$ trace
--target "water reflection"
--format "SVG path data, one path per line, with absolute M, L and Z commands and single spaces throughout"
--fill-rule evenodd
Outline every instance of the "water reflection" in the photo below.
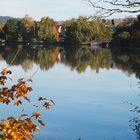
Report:
M 84 72 L 88 66 L 92 69 L 98 71 L 99 71 L 100 68 L 110 68 L 110 67 L 112 63 L 112 58 L 110 50 L 104 49 L 100 49 L 96 51 L 92 51 L 89 49 L 78 48 L 68 49 L 66 48 L 54 47 L 51 46 L 46 48 L 40 47 L 32 48 L 22 47 L 22 48 L 19 54 L 18 59 L 16 59 L 13 65 L 21 65 L 24 70 L 26 71 L 32 68 L 33 64 L 34 63 L 38 64 L 42 70 L 47 70 L 51 68 L 55 63 L 60 62 L 68 66 L 72 69 L 78 70 L 76 71 L 79 72 Z M 11 59 L 12 59 L 15 54 L 15 53 L 18 48 L 12 47 L 13 48 L 5 47 L 0 49 L 1 57 L 9 64 Z M 17 46 L 20 47 L 22 46 Z
M 140 56 L 140 51 L 139 49 L 135 49 L 131 48 L 132 49 L 120 48 L 122 49 L 118 48 L 120 49 L 113 49 L 111 50 L 114 63 L 117 69 L 119 69 L 123 71 L 123 72 L 127 72 L 128 75 L 135 74 L 136 76 L 136 77 L 140 79 L 140 58 L 139 60 Z
M 132 102 L 130 101 L 126 103 L 130 106 L 130 112 L 132 112 L 132 113 L 131 117 L 129 121 L 129 125 L 135 134 L 136 135 L 136 139 L 139 140 L 140 140 L 140 111 L 139 96 L 140 98 L 139 90 L 140 86 L 139 88 L 140 82 L 138 82 L 138 83 L 137 87 L 138 85 L 138 90 L 137 91 L 133 90 L 133 93 L 135 93 L 136 99 L 139 101 L 137 102 Z
M 79 73 L 84 73 L 89 66 L 91 70 L 95 70 L 98 73 L 100 69 L 119 69 L 126 73 L 128 75 L 135 74 L 137 78 L 140 78 L 140 58 L 140 50 L 130 49 L 104 49 L 99 49 L 93 50 L 89 48 L 75 47 L 67 47 L 49 46 L 45 47 L 41 46 L 23 46 L 19 45 L 19 46 L 12 47 L 10 46 L 6 46 L 0 47 L 0 59 L 4 59 L 8 65 L 9 63 L 10 65 L 11 60 L 14 56 L 16 54 L 17 50 L 19 50 L 18 57 L 19 58 L 14 60 L 13 65 L 20 65 L 24 70 L 26 72 L 31 69 L 32 69 L 34 63 L 38 65 L 39 65 L 40 69 L 43 70 L 47 70 L 51 68 L 57 63 L 61 63 L 67 66 L 72 70 L 76 70 Z
M 130 122 L 130 126 L 132 130 L 133 130 L 136 135 L 136 139 L 140 140 L 140 116 L 139 118 L 138 116 L 133 118 L 128 122 Z
M 99 70 L 104 68 L 109 69 L 111 67 L 112 63 L 112 57 L 111 53 L 109 49 L 102 49 L 92 50 L 88 48 L 82 48 L 66 49 L 68 48 L 65 49 L 66 53 L 66 58 L 62 60 L 62 64 L 63 63 L 68 66 L 73 70 L 75 70 L 79 73 L 85 72 L 85 69 L 86 71 L 87 67 L 89 67 L 93 70 L 95 70 L 98 74 Z
M 99 49 L 93 50 L 89 48 L 76 47 L 72 47 L 67 46 L 63 47 L 55 46 L 22 46 L 20 45 L 16 47 L 6 46 L 0 47 L 0 59 L 6 61 L 7 64 L 11 64 L 11 59 L 13 59 L 18 51 L 18 55 L 15 59 L 12 64 L 13 66 L 18 65 L 22 67 L 25 73 L 34 68 L 34 63 L 40 68 L 37 77 L 34 81 L 41 82 L 36 84 L 35 84 L 33 88 L 37 94 L 37 95 L 34 94 L 32 99 L 33 101 L 35 96 L 45 93 L 50 93 L 49 96 L 57 102 L 57 108 L 52 114 L 52 115 L 46 122 L 54 124 L 49 126 L 47 139 L 45 129 L 41 130 L 41 134 L 36 137 L 37 140 L 46 139 L 52 140 L 67 139 L 69 140 L 74 139 L 82 139 L 93 140 L 93 138 L 97 140 L 108 139 L 113 139 L 113 137 L 120 140 L 129 139 L 134 139 L 134 137 L 130 138 L 122 132 L 130 133 L 127 127 L 129 118 L 128 118 L 131 114 L 127 115 L 128 109 L 123 107 L 122 107 L 121 103 L 125 101 L 129 101 L 132 96 L 129 90 L 128 77 L 129 75 L 134 76 L 135 75 L 138 79 L 140 76 L 140 70 L 139 66 L 140 62 L 138 58 L 140 58 L 140 51 L 138 50 L 103 49 Z M 133 117 L 130 122 L 131 126 L 139 139 L 139 116 L 137 119 Z M 128 76 L 125 75 L 125 76 L 121 73 L 126 73 Z M 43 118 L 46 118 L 45 114 Z M 102 133 L 103 136 L 99 135 Z M 91 72 L 95 71 L 96 73 Z M 121 70 L 121 72 L 117 72 Z M 75 135 L 72 137 L 71 135 Z

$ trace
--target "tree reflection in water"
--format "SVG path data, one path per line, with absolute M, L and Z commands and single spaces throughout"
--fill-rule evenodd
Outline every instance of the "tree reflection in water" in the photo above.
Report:
M 137 105 L 132 103 L 129 103 L 130 107 L 131 105 L 131 110 L 129 110 L 133 113 L 133 117 L 131 117 L 131 119 L 129 121 L 131 129 L 133 130 L 136 135 L 136 139 L 140 140 L 140 106 L 138 103 Z M 138 93 L 137 97 L 138 95 L 138 99 L 140 95 Z M 140 82 L 137 83 L 140 84 Z
M 128 75 L 135 74 L 135 75 L 139 80 L 140 78 L 140 51 L 139 49 L 135 49 L 131 48 L 132 49 L 121 48 L 117 48 L 119 49 L 113 49 L 111 50 L 114 63 L 115 63 L 115 67 L 118 69 L 122 70 L 124 72 Z M 131 129 L 133 130 L 136 135 L 136 138 L 139 140 L 140 140 L 140 105 L 134 105 L 133 103 L 129 103 L 131 106 L 132 107 L 130 111 L 134 113 L 133 115 L 134 115 L 130 121 L 129 121 Z M 139 97 L 140 95 L 138 95 L 138 99 Z
M 13 116 L 11 115 L 6 118 L 8 119 L 2 119 L 0 122 L 0 139 L 3 140 L 10 140 L 8 139 L 19 140 L 17 139 L 23 140 L 28 138 L 31 140 L 33 139 L 33 132 L 35 132 L 39 130 L 36 123 L 34 122 L 37 122 L 43 126 L 45 126 L 45 124 L 42 120 L 41 115 L 39 112 L 41 108 L 45 108 L 45 110 L 48 110 L 54 104 L 53 100 L 47 100 L 47 99 L 43 97 L 39 97 L 38 100 L 38 101 L 42 103 L 40 105 L 36 104 L 33 104 L 34 110 L 34 111 L 29 113 L 25 113 L 25 109 L 24 106 L 20 113 L 18 113 L 18 116 Z M 7 68 L 5 68 L 1 71 L 0 76 L 0 102 L 1 104 L 10 105 L 10 107 L 13 103 L 14 107 L 23 105 L 28 104 L 28 107 L 32 102 L 30 98 L 28 98 L 28 93 L 32 91 L 32 88 L 29 86 L 28 85 L 29 82 L 33 82 L 31 78 L 26 80 L 24 78 L 20 78 L 17 83 L 13 83 L 12 86 L 8 86 L 9 80 L 13 81 L 12 80 L 9 76 L 13 73 Z M 10 66 L 13 63 L 18 53 L 16 53 L 15 57 L 13 57 L 12 61 L 10 62 Z M 20 50 L 19 48 L 17 52 Z
M 111 49 L 111 51 L 114 63 L 116 68 L 122 70 L 122 71 L 127 73 L 128 75 L 135 74 L 135 75 L 139 80 L 140 78 L 140 58 L 139 60 L 140 56 L 140 49 L 130 48 L 132 49 L 123 48 L 120 48 L 116 49 Z
M 23 48 L 19 50 L 18 58 L 13 63 L 13 65 L 21 65 L 25 72 L 31 69 L 32 69 L 34 63 L 39 65 L 40 69 L 43 70 L 47 70 L 51 68 L 57 63 L 61 63 L 69 67 L 73 70 L 75 70 L 79 73 L 85 72 L 85 70 L 89 67 L 97 72 L 101 69 L 119 69 L 126 73 L 128 75 L 135 74 L 137 78 L 140 78 L 140 58 L 140 50 L 132 49 L 125 49 L 127 48 L 121 49 L 102 49 L 92 50 L 89 48 L 76 47 L 68 46 L 63 47 L 53 46 L 17 46 Z M 8 63 L 6 64 L 10 64 L 11 60 L 14 56 L 17 49 L 17 47 L 10 46 L 10 47 L 6 46 L 2 47 L 1 45 L 0 52 L 0 59 L 3 59 Z
M 130 120 L 130 126 L 135 133 L 136 134 L 136 138 L 139 140 L 140 140 L 140 117 L 134 117 L 134 118 Z
M 71 70 L 75 70 L 79 73 L 81 73 L 85 72 L 88 67 L 92 70 L 96 71 L 97 73 L 102 69 L 119 69 L 126 73 L 128 75 L 135 74 L 136 78 L 140 78 L 140 59 L 139 61 L 140 55 L 139 50 L 113 49 L 102 49 L 92 50 L 89 48 L 76 47 L 72 47 L 66 46 L 67 47 L 49 46 L 44 47 L 42 46 L 17 46 L 21 48 L 17 57 L 18 58 L 13 61 L 12 65 L 20 65 L 24 70 L 25 71 L 32 69 L 34 63 L 38 65 L 42 70 L 47 70 L 51 68 L 57 63 L 61 63 L 69 67 L 70 67 Z M 0 57 L 1 61 L 3 59 L 9 64 L 11 63 L 11 59 L 14 57 L 17 47 L 10 47 L 6 46 L 2 47 L 1 45 L 0 52 Z M 140 119 L 139 117 L 135 117 L 129 121 L 131 125 L 130 125 L 132 129 L 136 134 L 138 140 L 139 139 L 140 140 Z M 20 114 L 20 118 L 21 116 L 25 119 L 23 120 L 28 120 L 33 117 L 37 119 L 39 118 L 40 114 L 39 115 L 36 111 L 32 113 L 28 116 L 27 117 L 25 113 Z M 8 118 L 8 120 L 4 120 L 3 123 L 5 127 L 7 125 L 7 121 L 13 122 L 18 121 L 14 118 Z M 10 101 L 15 101 L 11 97 L 7 97 L 7 93 L 6 92 L 4 99 L 6 98 L 7 99 L 5 100 L 1 100 L 1 102 L 8 103 L 8 99 L 7 98 L 11 98 L 12 100 Z M 51 101 L 47 101 L 46 105 L 45 102 L 42 107 L 46 107 L 50 105 L 54 104 L 52 100 Z M 138 107 L 134 107 L 133 112 L 137 112 L 139 115 L 140 109 L 139 105 Z M 15 103 L 15 105 L 20 105 L 22 101 L 18 100 Z M 42 101 L 46 102 L 45 98 L 41 98 L 38 100 Z M 5 129 L 0 126 L 0 131 L 4 132 Z M 6 135 L 10 135 L 9 134 L 11 130 L 10 130 L 7 126 L 8 130 Z M 16 93 L 12 95 L 16 98 Z M 43 122 L 39 121 L 37 122 L 42 123 L 43 126 L 44 124 Z M 21 83 L 25 83 L 25 81 L 20 81 Z M 5 80 L 2 77 L 1 80 Z M 36 127 L 32 127 L 35 129 L 36 131 Z M 34 130 L 30 130 L 31 132 Z M 29 135 L 28 133 L 28 137 L 30 137 Z M 25 97 L 22 98 L 26 98 L 26 95 Z M 36 104 L 35 107 L 37 107 Z
M 53 67 L 55 63 L 61 62 L 61 63 L 66 65 L 70 67 L 72 70 L 76 70 L 79 73 L 85 72 L 86 68 L 89 67 L 93 70 L 95 70 L 98 72 L 100 71 L 98 70 L 104 68 L 108 69 L 110 68 L 112 64 L 112 60 L 111 51 L 108 49 L 100 49 L 96 51 L 88 49 L 76 47 L 72 48 L 66 47 L 65 48 L 59 47 L 52 47 L 54 46 L 46 47 L 42 47 L 38 46 L 32 47 L 26 47 L 22 46 L 22 48 L 19 53 L 18 57 L 19 58 L 14 61 L 13 65 L 21 65 L 25 72 L 26 71 L 30 70 L 33 66 L 34 63 L 39 65 L 40 69 L 45 70 L 47 70 Z M 3 59 L 8 63 L 6 64 L 10 64 L 10 61 L 13 57 L 15 53 L 16 47 L 1 47 L 0 51 L 1 59 Z

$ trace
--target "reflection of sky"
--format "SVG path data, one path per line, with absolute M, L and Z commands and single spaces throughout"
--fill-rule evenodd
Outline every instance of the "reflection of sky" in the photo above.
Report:
M 98 74 L 94 71 L 87 69 L 85 73 L 79 74 L 75 71 L 72 71 L 67 67 L 61 64 L 56 64 L 53 68 L 47 71 L 41 71 L 35 64 L 33 68 L 28 73 L 24 73 L 20 66 L 16 66 L 11 68 L 15 79 L 22 76 L 28 77 L 38 70 L 33 79 L 34 81 L 32 85 L 34 90 L 31 96 L 33 102 L 36 102 L 36 98 L 39 96 L 44 96 L 55 101 L 56 105 L 46 113 L 41 110 L 43 119 L 47 124 L 47 128 L 40 128 L 41 131 L 36 135 L 35 140 L 42 140 L 46 139 L 51 140 L 77 140 L 81 137 L 84 140 L 107 140 L 115 138 L 119 140 L 130 140 L 134 139 L 134 137 L 129 126 L 128 122 L 132 113 L 129 112 L 129 105 L 122 103 L 126 101 L 131 101 L 135 103 L 136 97 L 130 88 L 130 84 L 138 82 L 137 81 L 134 76 L 127 77 L 122 71 L 114 70 L 108 70 L 102 69 Z M 14 114 L 18 113 L 15 108 L 8 111 L 10 113 L 16 111 Z M 0 67 L 1 68 L 5 65 L 2 61 Z M 31 107 L 26 107 L 27 111 L 30 111 Z

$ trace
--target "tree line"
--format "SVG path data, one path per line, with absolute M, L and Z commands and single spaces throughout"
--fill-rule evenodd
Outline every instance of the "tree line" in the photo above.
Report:
M 8 42 L 19 42 L 30 41 L 34 39 L 35 38 L 39 40 L 46 41 L 55 41 L 57 33 L 55 27 L 54 29 L 54 25 L 55 21 L 53 19 L 46 17 L 47 18 L 42 18 L 41 21 L 33 21 L 35 20 L 27 15 L 22 19 L 9 19 L 6 24 L 1 23 L 0 26 L 0 38 L 6 40 Z
M 54 43 L 75 44 L 87 44 L 91 42 L 92 40 L 99 41 L 108 41 L 112 40 L 113 44 L 117 44 L 117 46 L 120 41 L 121 45 L 130 43 L 137 42 L 139 43 L 140 33 L 140 16 L 138 16 L 136 20 L 136 18 L 126 18 L 121 21 L 118 25 L 115 25 L 115 29 L 114 30 L 113 22 L 110 20 L 98 18 L 97 17 L 93 19 L 92 20 L 82 16 L 76 19 L 73 19 L 67 20 L 61 23 L 57 22 L 51 18 L 47 17 L 42 17 L 40 21 L 36 21 L 32 18 L 27 15 L 24 18 L 20 19 L 13 19 L 15 18 L 10 19 L 5 23 L 0 23 L 0 37 L 1 43 L 3 40 L 7 42 L 8 43 L 18 42 L 22 43 L 26 42 L 33 43 L 31 42 L 44 43 Z
M 139 47 L 140 45 L 139 46 L 140 42 L 140 15 L 138 15 L 136 19 L 134 18 L 128 18 L 121 22 L 116 28 L 114 33 L 112 37 L 112 41 L 114 45 L 121 46 L 131 46 L 135 47 L 133 46 Z
M 5 23 L 0 23 L 0 39 L 6 40 L 6 42 L 18 42 L 35 41 L 47 43 L 53 42 L 54 43 L 63 42 L 72 44 L 79 43 L 85 43 L 89 42 L 94 39 L 99 40 L 107 40 L 111 38 L 111 28 L 110 23 L 105 21 L 98 18 L 97 18 L 93 20 L 89 20 L 85 17 L 80 17 L 77 19 L 73 19 L 65 21 L 61 24 L 48 17 L 42 17 L 40 21 L 36 21 L 32 18 L 27 15 L 24 18 L 20 19 L 10 19 L 4 24 Z M 61 31 L 60 30 L 60 26 L 62 26 Z

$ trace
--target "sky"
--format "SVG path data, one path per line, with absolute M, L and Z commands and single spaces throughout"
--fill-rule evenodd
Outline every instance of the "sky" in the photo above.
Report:
M 65 20 L 73 18 L 77 18 L 79 16 L 84 16 L 93 15 L 94 11 L 94 9 L 88 5 L 87 5 L 81 0 L 0 0 L 1 5 L 0 12 L 0 16 L 6 16 L 19 17 L 23 17 L 27 14 L 32 17 L 36 20 L 39 20 L 41 17 L 48 16 L 54 19 L 59 21 L 61 20 Z

